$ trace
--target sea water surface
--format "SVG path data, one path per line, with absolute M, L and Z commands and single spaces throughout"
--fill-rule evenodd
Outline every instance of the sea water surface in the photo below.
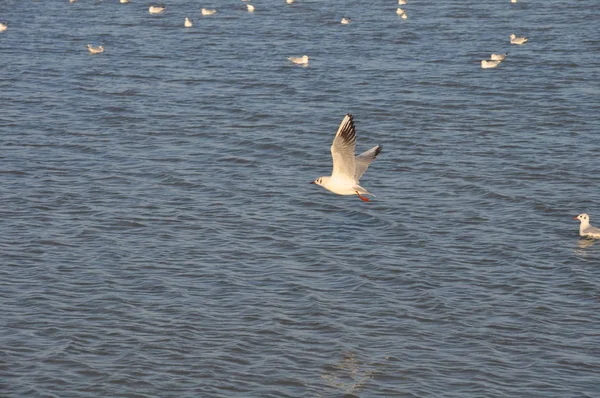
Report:
M 242 1 L 167 1 L 163 15 L 148 14 L 149 1 L 0 1 L 0 19 L 9 25 L 0 40 L 0 397 L 600 397 L 600 242 L 580 239 L 574 216 L 584 211 L 600 226 L 600 10 L 597 1 L 408 1 L 406 21 L 397 17 L 395 1 L 253 1 L 257 11 L 250 15 Z M 354 196 L 338 196 L 308 182 L 331 172 L 330 144 L 345 113 L 355 115 L 358 152 L 381 143 L 383 151 L 360 182 L 377 196 L 366 204 Z M 497 69 L 482 70 L 479 63 L 493 53 L 510 53 Z M 293 66 L 286 57 L 309 55 L 308 67 Z M 530 37 L 524 46 L 509 45 L 510 33 Z M 87 43 L 106 47 L 103 54 L 88 54 Z M 200 7 L 217 8 L 215 16 L 201 17 Z M 186 16 L 194 20 L 194 28 L 182 27 Z M 352 18 L 350 26 L 338 23 L 343 16 Z

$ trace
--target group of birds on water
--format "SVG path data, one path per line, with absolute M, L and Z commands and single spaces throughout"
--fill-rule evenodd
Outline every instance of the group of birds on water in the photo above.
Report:
M 481 68 L 487 69 L 491 68 L 495 68 L 501 64 L 506 58 L 509 52 L 502 54 L 491 54 L 490 59 L 481 60 Z M 306 54 L 302 56 L 296 56 L 288 57 L 288 60 L 295 64 L 303 66 L 307 66 L 309 62 L 309 58 Z M 510 43 L 516 45 L 524 45 L 529 39 L 525 37 L 517 37 L 514 33 L 510 35 Z M 162 5 L 151 5 L 148 10 L 150 14 L 161 14 L 166 10 L 166 6 Z M 104 45 L 94 46 L 88 43 L 87 48 L 91 54 L 98 54 L 104 52 Z M 202 16 L 209 16 L 214 14 L 218 11 L 214 9 L 201 8 L 201 12 Z M 408 19 L 408 14 L 403 8 L 397 7 L 396 14 L 403 19 Z M 193 27 L 193 21 L 190 17 L 185 17 L 184 22 L 184 27 L 189 28 Z M 353 21 L 348 17 L 342 17 L 341 24 L 348 25 Z M 249 3 L 246 6 L 248 12 L 253 13 L 255 10 L 255 6 Z M 7 30 L 8 26 L 3 21 L 0 25 L 0 32 Z M 398 5 L 406 5 L 409 0 L 398 0 Z M 118 0 L 122 4 L 128 4 L 131 0 Z M 287 4 L 293 4 L 296 0 L 285 0 Z M 69 0 L 70 3 L 74 3 L 79 0 Z M 518 0 L 510 0 L 511 3 L 517 3 Z M 248 3 L 250 0 L 241 0 Z
M 491 54 L 490 59 L 481 61 L 481 68 L 486 69 L 495 68 L 499 65 L 507 58 L 508 52 L 503 54 L 494 54 L 496 53 Z M 514 33 L 509 36 L 510 38 L 510 44 L 517 45 L 521 45 L 525 44 L 529 39 L 525 37 L 521 37 L 517 36 Z M 511 0 L 510 2 L 514 4 L 519 0 Z
M 307 66 L 309 62 L 309 58 L 306 54 L 302 56 L 294 56 L 288 57 L 288 60 L 297 65 Z M 150 14 L 161 14 L 166 10 L 166 6 L 162 5 L 151 5 L 148 10 Z M 87 47 L 89 52 L 93 54 L 98 54 L 104 52 L 104 48 L 102 45 L 98 46 L 94 46 L 88 43 Z M 218 11 L 214 9 L 201 8 L 201 16 L 209 16 L 214 14 Z M 404 19 L 408 18 L 406 11 L 399 7 L 396 10 L 397 15 Z M 193 27 L 193 21 L 190 17 L 185 17 L 184 22 L 184 27 L 189 28 Z M 340 23 L 346 25 L 350 24 L 353 21 L 348 17 L 342 17 Z M 253 13 L 255 10 L 255 6 L 248 3 L 246 6 L 248 12 Z M 398 0 L 398 5 L 406 5 L 408 0 Z M 130 0 L 119 0 L 119 3 L 126 4 L 130 2 Z M 293 4 L 296 0 L 286 0 L 286 4 Z M 79 1 L 77 0 L 69 0 L 70 4 Z M 244 2 L 248 2 L 251 0 L 241 0 Z

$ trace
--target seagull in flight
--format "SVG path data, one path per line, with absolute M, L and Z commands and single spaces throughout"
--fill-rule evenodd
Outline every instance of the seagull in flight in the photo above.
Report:
M 583 213 L 574 217 L 574 220 L 580 220 L 580 226 L 579 233 L 581 237 L 596 238 L 600 238 L 600 228 L 595 227 L 590 224 L 590 219 L 588 214 Z
M 353 118 L 352 114 L 346 114 L 339 127 L 331 147 L 331 151 L 333 160 L 333 170 L 331 176 L 323 176 L 310 183 L 321 186 L 334 193 L 341 195 L 352 195 L 357 194 L 362 201 L 368 202 L 370 199 L 361 195 L 373 195 L 364 188 L 359 185 L 359 180 L 366 171 L 370 164 L 378 155 L 383 148 L 379 145 L 374 147 L 355 157 L 356 136 Z

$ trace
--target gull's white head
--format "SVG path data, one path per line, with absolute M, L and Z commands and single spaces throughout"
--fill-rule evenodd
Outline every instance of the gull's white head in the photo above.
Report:
M 572 219 L 576 220 L 580 220 L 582 224 L 589 224 L 589 215 L 585 213 L 582 213 Z
M 330 176 L 322 176 L 311 182 L 311 184 L 315 184 L 321 186 L 325 186 L 330 178 Z

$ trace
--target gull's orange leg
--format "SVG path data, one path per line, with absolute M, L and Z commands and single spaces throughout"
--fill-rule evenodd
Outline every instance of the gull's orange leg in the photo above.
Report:
M 359 195 L 361 194 L 357 191 L 355 191 L 360 199 L 365 202 L 369 202 L 370 200 L 369 198 Z

